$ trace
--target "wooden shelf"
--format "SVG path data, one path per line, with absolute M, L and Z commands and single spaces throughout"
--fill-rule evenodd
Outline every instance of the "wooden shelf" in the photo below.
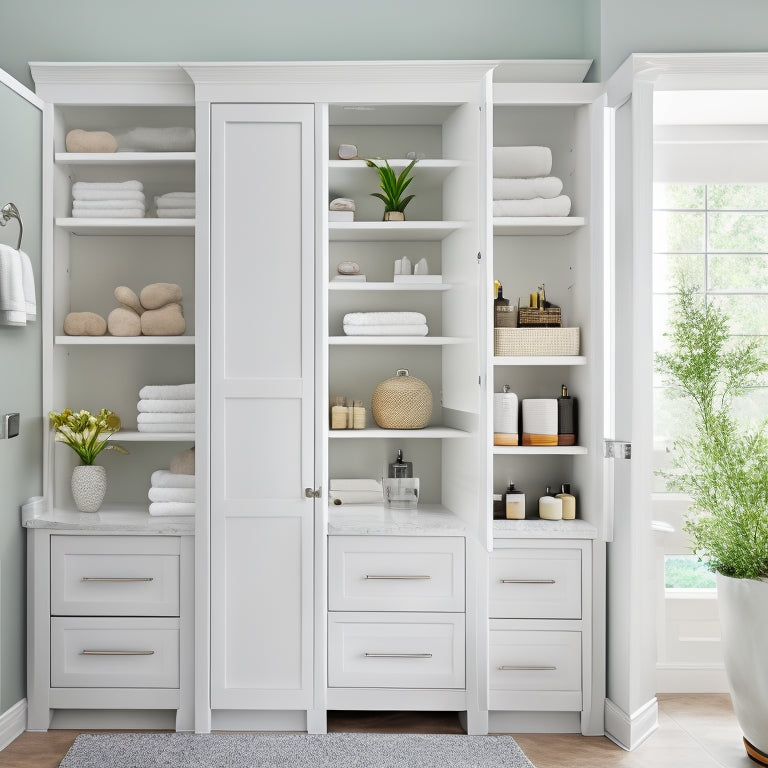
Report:
M 587 223 L 583 217 L 568 216 L 570 217 L 493 217 L 493 234 L 514 236 L 565 235 L 570 234 L 583 226 Z
M 493 366 L 576 366 L 585 365 L 587 361 L 586 356 L 580 356 L 575 355 L 571 356 L 493 356 Z
M 71 346 L 115 345 L 120 346 L 194 346 L 196 337 L 183 335 L 175 336 L 133 336 L 129 337 L 101 336 L 79 336 L 57 335 L 54 340 L 55 345 Z
M 468 432 L 447 427 L 434 426 L 421 429 L 385 429 L 374 427 L 359 430 L 349 429 L 329 431 L 329 438 L 334 439 L 381 439 L 392 438 L 401 439 L 405 438 L 428 439 L 461 438 L 470 436 Z
M 120 430 L 110 439 L 117 443 L 126 442 L 194 442 L 195 438 L 194 431 L 188 433 L 174 432 L 140 432 L 136 430 Z
M 464 222 L 452 221 L 420 221 L 386 222 L 329 222 L 328 227 L 330 241 L 407 241 L 440 241 L 465 226 Z
M 446 283 L 405 283 L 383 282 L 370 282 L 336 281 L 330 280 L 328 284 L 329 291 L 368 292 L 389 292 L 393 291 L 397 292 L 401 291 L 406 292 L 434 292 L 447 291 L 453 286 Z
M 114 218 L 90 219 L 64 217 L 55 219 L 56 226 L 75 235 L 86 236 L 112 236 L 116 235 L 151 236 L 193 236 L 195 231 L 195 219 L 165 219 L 151 218 L 129 219 Z
M 409 336 L 330 336 L 329 345 L 348 346 L 443 346 L 466 343 L 470 343 L 471 339 L 458 337 L 425 336 L 421 337 Z
M 586 455 L 588 452 L 587 448 L 582 446 L 512 446 L 508 447 L 500 446 L 493 446 L 492 450 L 494 455 Z

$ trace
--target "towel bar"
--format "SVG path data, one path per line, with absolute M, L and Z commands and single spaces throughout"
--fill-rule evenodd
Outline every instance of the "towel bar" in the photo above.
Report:
M 9 220 L 13 218 L 17 220 L 19 225 L 19 234 L 17 246 L 18 251 L 21 247 L 23 232 L 23 223 L 17 206 L 13 203 L 9 202 L 0 209 L 0 226 L 5 226 Z

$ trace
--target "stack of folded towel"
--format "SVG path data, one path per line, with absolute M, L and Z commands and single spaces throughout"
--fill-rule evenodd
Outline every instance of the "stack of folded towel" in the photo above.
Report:
M 195 218 L 195 193 L 178 191 L 168 193 L 154 197 L 158 218 Z
M 23 326 L 36 319 L 36 305 L 34 277 L 30 258 L 26 253 L 0 243 L 0 325 Z
M 417 312 L 363 312 L 359 313 L 347 313 L 343 319 L 343 330 L 346 335 L 355 336 L 425 336 L 429 333 L 425 315 Z
M 143 218 L 146 212 L 145 197 L 142 182 L 135 180 L 120 182 L 75 182 L 72 186 L 73 206 L 72 213 L 73 217 L 82 218 Z
M 550 148 L 538 146 L 493 147 L 493 217 L 504 217 L 569 216 L 571 205 L 570 197 L 561 194 L 563 186 L 561 179 L 549 175 L 552 168 L 552 154 Z
M 178 385 L 148 385 L 141 388 L 139 394 L 137 428 L 139 432 L 149 432 L 162 433 L 166 432 L 191 433 L 195 431 L 195 385 L 193 383 Z
M 151 485 L 148 493 L 149 503 L 149 514 L 156 516 L 186 516 L 193 515 L 195 511 L 195 475 L 177 474 L 165 469 L 160 469 L 153 472 L 151 476 Z

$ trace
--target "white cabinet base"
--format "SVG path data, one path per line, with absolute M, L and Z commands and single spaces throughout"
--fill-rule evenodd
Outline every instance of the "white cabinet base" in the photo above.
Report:
M 581 733 L 581 717 L 579 712 L 524 712 L 490 711 L 488 722 L 488 732 L 492 734 L 509 733 Z
M 442 689 L 438 690 L 412 689 L 354 688 L 333 688 L 326 691 L 326 702 L 328 710 L 359 710 L 382 711 L 400 710 L 405 711 L 463 711 L 467 709 L 467 695 L 465 690 Z

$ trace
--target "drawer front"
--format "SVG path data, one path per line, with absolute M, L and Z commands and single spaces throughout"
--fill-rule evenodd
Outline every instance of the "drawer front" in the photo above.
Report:
M 494 550 L 490 564 L 490 618 L 542 618 L 581 619 L 581 551 L 577 549 L 521 549 Z
M 329 617 L 328 683 L 330 687 L 427 688 L 465 688 L 464 632 L 464 616 L 455 614 L 376 614 L 331 613 Z
M 464 588 L 465 574 L 464 539 L 456 537 L 354 537 L 332 536 L 329 540 L 329 609 L 337 611 L 433 611 L 460 612 L 464 610 Z
M 178 537 L 100 536 L 51 536 L 51 611 L 53 615 L 66 615 L 179 616 L 179 561 L 180 543 Z
M 166 618 L 119 618 L 55 617 L 51 619 L 51 687 L 136 688 L 179 688 L 179 620 Z

